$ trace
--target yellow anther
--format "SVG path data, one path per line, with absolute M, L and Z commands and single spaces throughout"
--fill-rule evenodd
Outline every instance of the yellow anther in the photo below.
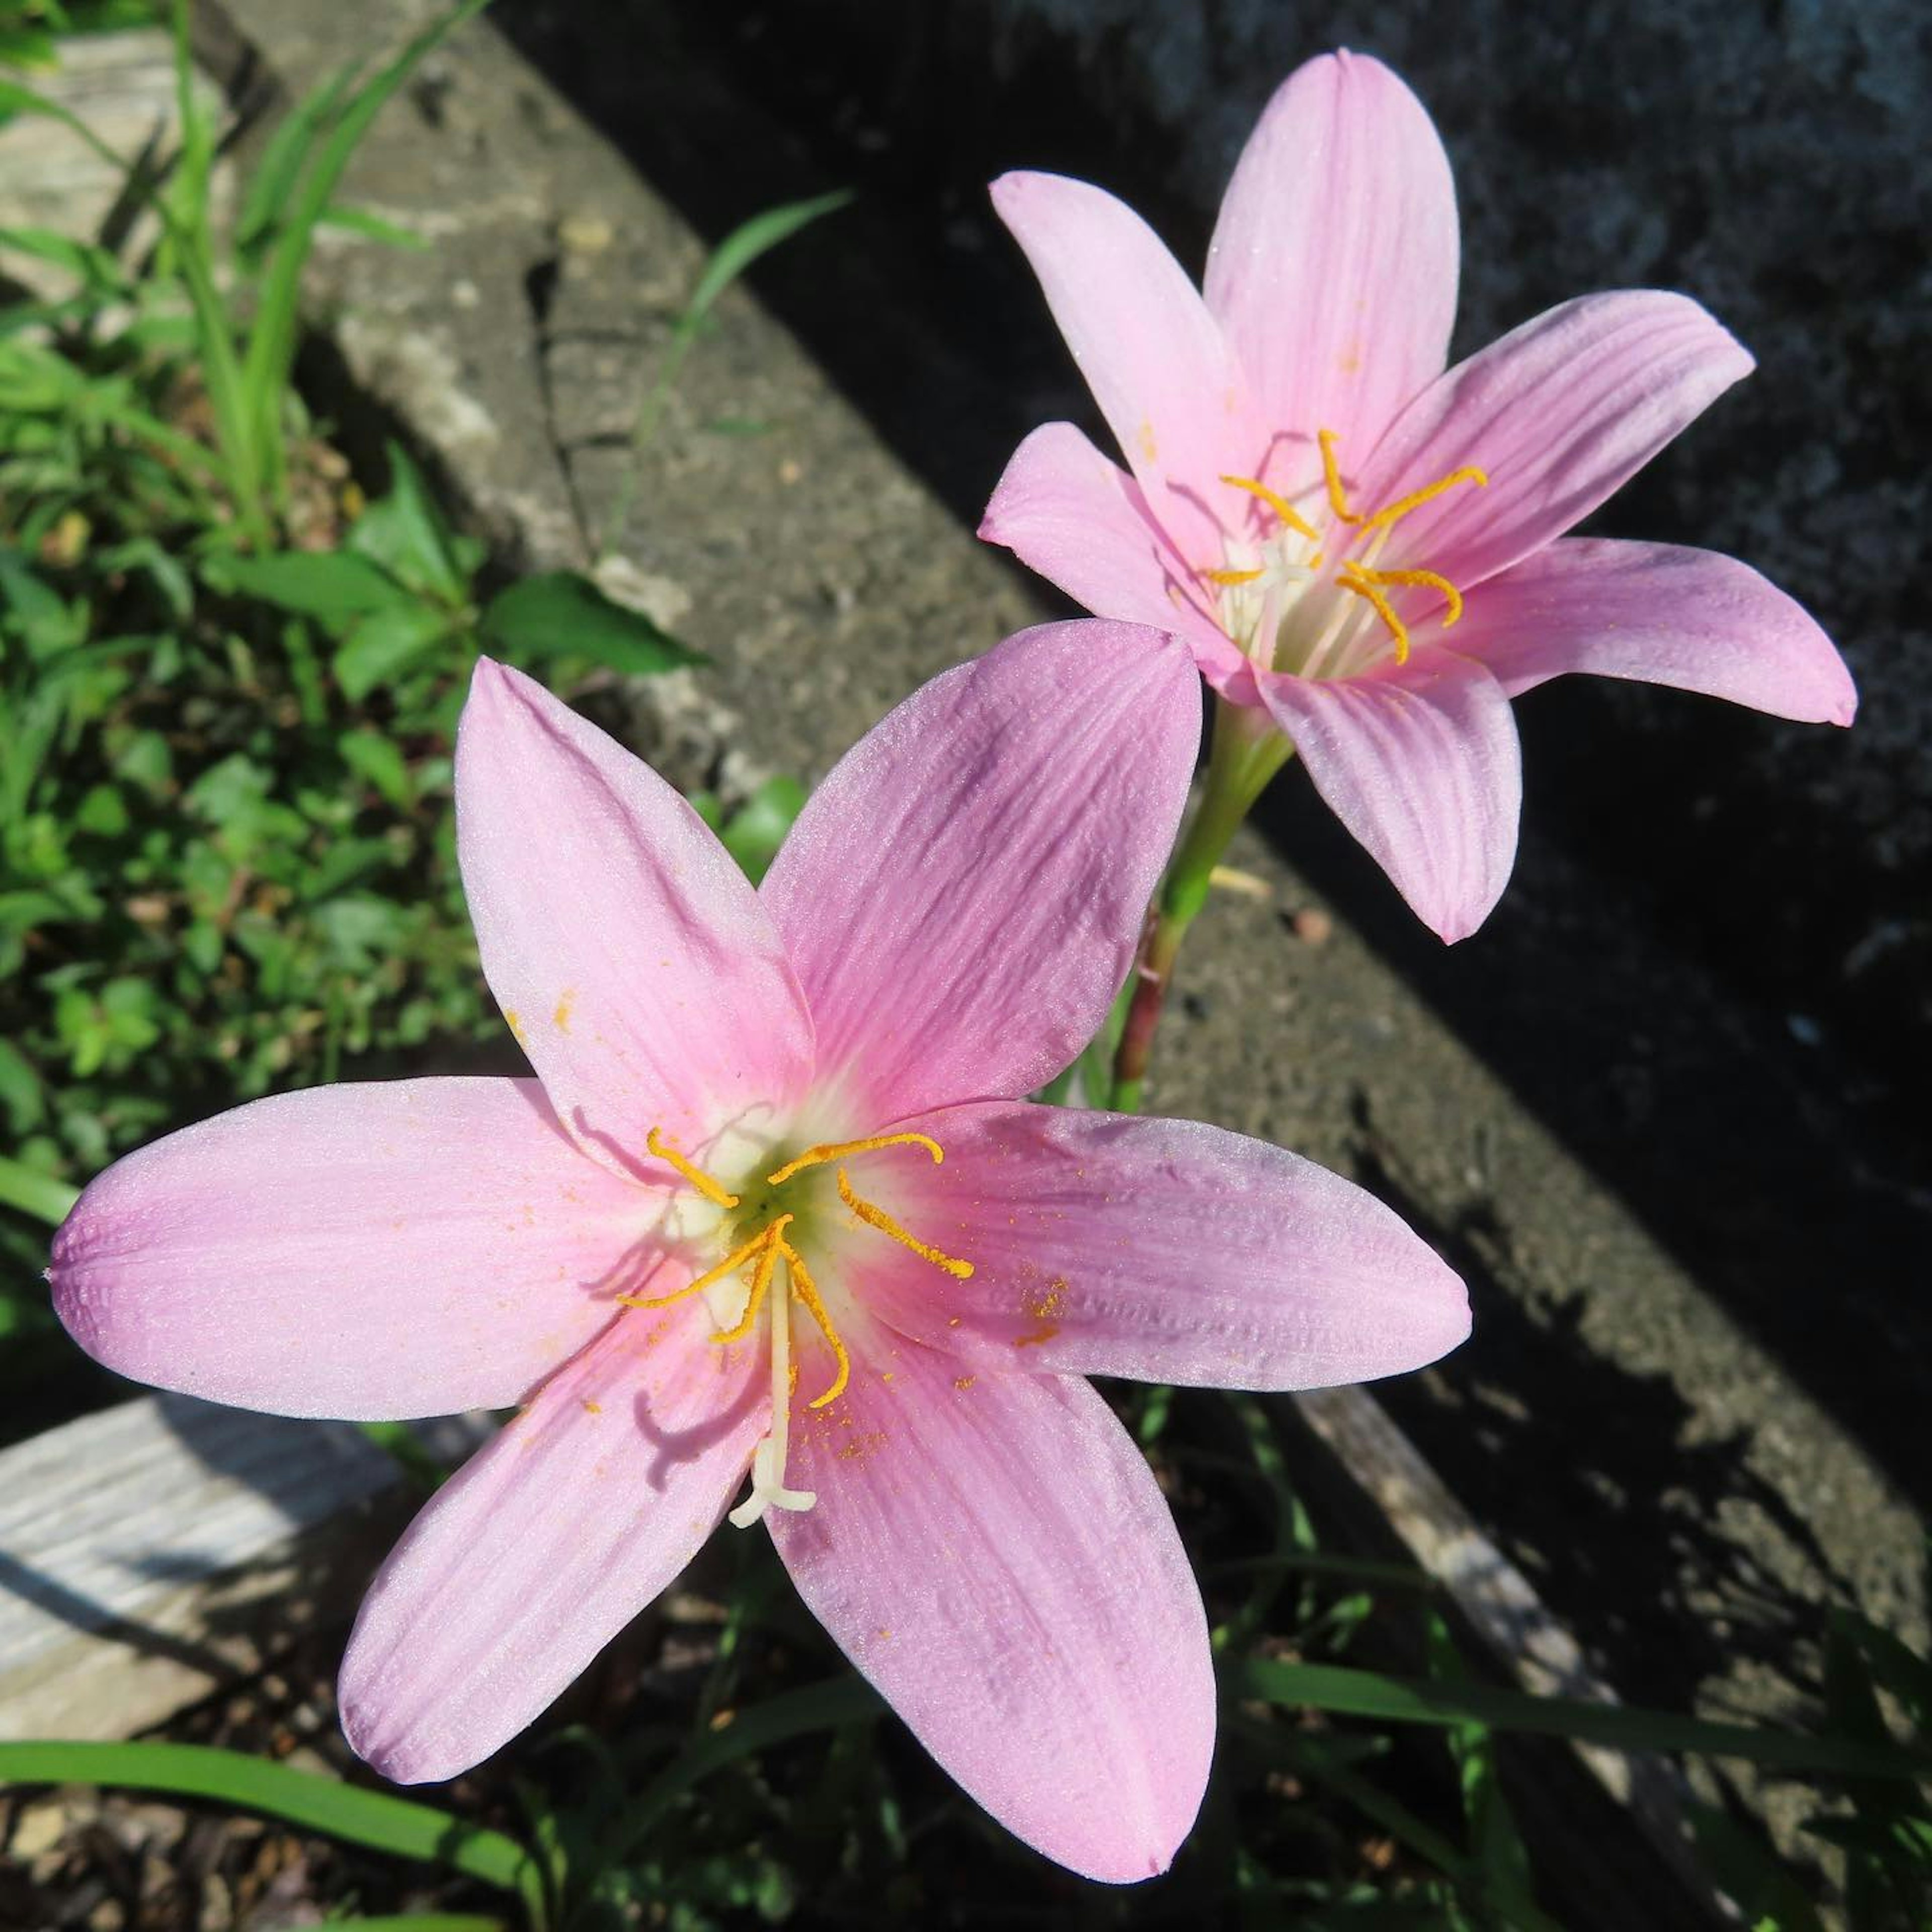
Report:
M 1349 508 L 1335 452 L 1338 438 L 1336 433 L 1324 428 L 1318 430 L 1318 440 L 1322 458 L 1328 496 L 1332 512 L 1340 520 L 1353 524 L 1361 520 L 1359 514 Z
M 654 1298 L 621 1294 L 614 1298 L 621 1306 L 634 1308 L 652 1308 L 668 1306 L 698 1292 L 729 1275 L 752 1258 L 765 1243 L 769 1233 L 768 1228 L 733 1252 L 725 1260 L 670 1294 Z
M 844 1168 L 840 1168 L 837 1178 L 838 1190 L 842 1200 L 863 1222 L 892 1238 L 925 1259 L 959 1280 L 970 1279 L 974 1271 L 973 1263 L 950 1256 L 917 1238 L 901 1226 L 883 1210 L 856 1196 Z
M 716 1332 L 710 1339 L 721 1346 L 748 1339 L 773 1275 L 779 1254 L 783 1229 L 794 1217 L 788 1213 L 767 1225 L 755 1244 L 762 1249 L 752 1282 L 745 1310 L 739 1322 L 729 1330 Z
M 836 1328 L 799 1251 L 781 1239 L 777 1247 L 788 1267 L 791 1289 L 808 1310 L 835 1353 L 838 1365 L 835 1378 L 825 1390 L 808 1405 L 814 1409 L 827 1406 L 843 1392 L 849 1381 L 850 1360 L 848 1352 Z
M 1361 573 L 1358 566 L 1347 563 L 1335 579 L 1339 586 L 1366 599 L 1388 628 L 1394 640 L 1394 658 L 1398 666 L 1406 663 L 1411 651 L 1408 632 L 1376 582 Z
M 1312 542 L 1319 533 L 1281 495 L 1256 479 L 1232 475 L 1222 475 L 1219 480 L 1224 484 L 1249 492 L 1269 508 L 1284 526 L 1293 529 Z
M 1448 607 L 1441 620 L 1444 628 L 1454 625 L 1463 613 L 1463 598 L 1455 585 L 1439 574 L 1423 569 L 1384 570 L 1370 569 L 1358 564 L 1351 567 L 1360 578 L 1376 585 L 1427 587 L 1438 590 L 1445 598 Z
M 1465 483 L 1472 483 L 1479 487 L 1488 487 L 1489 478 L 1480 468 L 1466 466 L 1455 470 L 1394 502 L 1377 510 L 1363 524 L 1361 533 L 1388 526 L 1450 489 Z
M 1264 574 L 1262 568 L 1242 569 L 1207 569 L 1202 573 L 1208 580 L 1220 585 L 1234 586 L 1256 580 Z
M 887 1135 L 844 1142 L 820 1144 L 808 1148 L 766 1178 L 767 1186 L 780 1186 L 799 1172 L 812 1166 L 866 1152 L 900 1145 L 917 1145 L 928 1151 L 934 1165 L 944 1162 L 944 1148 L 934 1140 L 925 1134 L 908 1132 Z
M 651 1155 L 671 1166 L 692 1186 L 721 1208 L 728 1210 L 739 1205 L 739 1197 L 728 1192 L 720 1184 L 664 1142 L 658 1129 L 654 1126 L 647 1132 L 646 1146 Z

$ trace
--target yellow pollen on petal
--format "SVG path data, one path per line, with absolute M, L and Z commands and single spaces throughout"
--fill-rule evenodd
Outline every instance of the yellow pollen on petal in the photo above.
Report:
M 810 1148 L 766 1178 L 767 1185 L 778 1186 L 806 1168 L 856 1154 L 898 1145 L 917 1145 L 928 1152 L 935 1166 L 944 1163 L 944 1148 L 929 1136 L 910 1131 L 842 1142 L 821 1144 Z
M 790 1288 L 813 1317 L 836 1354 L 838 1366 L 834 1379 L 824 1391 L 807 1406 L 815 1409 L 826 1407 L 844 1392 L 849 1380 L 850 1358 L 799 1251 L 781 1239 L 777 1246 L 788 1268 Z
M 1393 525 L 1396 520 L 1451 488 L 1467 482 L 1486 488 L 1490 480 L 1485 471 L 1474 466 L 1466 466 L 1456 470 L 1390 505 L 1378 509 L 1363 523 L 1361 535 L 1375 529 Z
M 1236 569 L 1218 568 L 1205 570 L 1202 574 L 1207 580 L 1219 585 L 1233 586 L 1256 580 L 1265 573 L 1262 568 Z
M 1365 598 L 1389 630 L 1394 639 L 1395 662 L 1399 665 L 1406 663 L 1411 651 L 1408 632 L 1376 582 L 1360 572 L 1358 566 L 1347 563 L 1335 580 L 1339 587 Z
M 842 1167 L 837 1176 L 838 1190 L 842 1200 L 862 1221 L 890 1236 L 955 1278 L 963 1280 L 971 1277 L 975 1270 L 971 1262 L 956 1258 L 922 1240 L 902 1227 L 886 1212 L 856 1195 Z
M 721 1208 L 728 1210 L 739 1205 L 739 1197 L 728 1192 L 724 1186 L 664 1142 L 658 1128 L 653 1126 L 646 1136 L 646 1148 L 653 1156 L 666 1162 L 703 1195 Z
M 1318 440 L 1323 461 L 1325 485 L 1330 508 L 1336 518 L 1343 523 L 1354 524 L 1361 521 L 1360 514 L 1349 508 L 1336 453 L 1339 438 L 1336 433 L 1328 428 L 1318 429 Z
M 1313 526 L 1280 494 L 1257 479 L 1232 475 L 1222 475 L 1219 479 L 1222 484 L 1246 491 L 1264 503 L 1285 526 L 1292 529 L 1312 542 L 1318 534 Z

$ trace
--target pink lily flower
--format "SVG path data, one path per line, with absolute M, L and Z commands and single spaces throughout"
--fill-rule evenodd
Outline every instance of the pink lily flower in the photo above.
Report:
M 994 206 L 1024 251 L 1129 469 L 1125 473 L 1068 423 L 1046 424 L 1021 444 L 994 494 L 980 530 L 1097 614 L 1178 629 L 1224 699 L 1260 711 L 1299 751 L 1317 790 L 1426 923 L 1450 941 L 1474 931 L 1497 901 L 1513 866 L 1520 802 L 1520 748 L 1508 700 L 1552 677 L 1575 670 L 1677 686 L 1800 721 L 1850 722 L 1856 695 L 1838 652 L 1800 606 L 1742 562 L 1699 549 L 1562 537 L 1754 364 L 1750 356 L 1697 303 L 1676 293 L 1630 290 L 1579 298 L 1533 320 L 1444 374 L 1458 280 L 1458 224 L 1448 160 L 1425 110 L 1399 78 L 1374 59 L 1340 52 L 1307 62 L 1274 96 L 1240 158 L 1220 210 L 1201 292 L 1137 214 L 1096 187 L 1042 173 L 1009 173 L 992 185 Z
M 92 1184 L 58 1235 L 50 1274 L 60 1316 L 89 1353 L 125 1375 L 217 1400 L 298 1415 L 396 1418 L 521 1402 L 523 1412 L 428 1503 L 374 1580 L 346 1654 L 340 1703 L 355 1748 L 399 1782 L 452 1778 L 526 1726 L 687 1563 L 750 1474 L 734 1524 L 765 1523 L 808 1606 L 950 1774 L 1017 1835 L 1081 1874 L 1125 1882 L 1163 1870 L 1198 1810 L 1214 1736 L 1214 1688 L 1203 1608 L 1168 1510 L 1141 1454 L 1084 1374 L 1264 1388 L 1306 1387 L 1413 1368 L 1457 1344 L 1468 1328 L 1462 1283 L 1392 1213 L 1354 1186 L 1276 1148 L 1206 1125 L 1057 1109 L 1022 1100 L 1079 1051 L 1108 1010 L 1184 806 L 1198 737 L 1198 686 L 1178 641 L 1136 627 L 1080 622 L 1030 632 L 928 684 L 884 721 L 828 776 L 757 892 L 683 800 L 640 762 L 520 674 L 482 660 L 458 735 L 459 854 L 486 975 L 538 1078 L 418 1079 L 304 1090 L 254 1102 L 137 1150 Z

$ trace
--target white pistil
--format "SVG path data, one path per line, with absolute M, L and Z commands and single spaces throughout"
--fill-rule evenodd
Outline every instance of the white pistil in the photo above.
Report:
M 734 1526 L 744 1529 L 760 1520 L 770 1507 L 801 1512 L 815 1505 L 816 1492 L 788 1490 L 784 1484 L 791 1397 L 790 1358 L 790 1264 L 781 1263 L 785 1274 L 783 1286 L 775 1280 L 770 1292 L 770 1354 L 772 1379 L 772 1419 L 770 1430 L 754 1449 L 751 1468 L 752 1492 L 745 1502 L 729 1512 L 729 1520 Z

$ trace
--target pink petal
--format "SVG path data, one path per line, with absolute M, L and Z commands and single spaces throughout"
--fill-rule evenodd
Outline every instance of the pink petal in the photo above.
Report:
M 1096 614 L 1172 630 L 1188 643 L 1204 673 L 1227 678 L 1248 662 L 1210 614 L 1198 580 L 1151 515 L 1140 485 L 1095 448 L 1083 433 L 1071 424 L 1055 422 L 1033 430 L 1016 452 L 994 493 L 978 532 L 982 539 L 1008 547 L 1024 562 Z
M 1336 430 L 1343 453 L 1359 463 L 1401 409 L 1443 371 L 1454 316 L 1459 267 L 1458 221 L 1450 165 L 1427 112 L 1402 82 L 1376 59 L 1340 52 L 1304 64 L 1274 94 L 1247 144 L 1227 190 L 1210 251 L 1204 292 L 1271 430 L 1293 438 L 1293 448 L 1270 465 L 1268 479 L 1282 488 L 1319 479 L 1316 429 Z
M 622 1168 L 640 1162 L 652 1126 L 690 1154 L 728 1120 L 755 1131 L 762 1117 L 786 1109 L 808 1084 L 812 1058 L 809 1023 L 776 933 L 743 874 L 687 804 L 642 763 L 526 676 L 482 658 L 459 729 L 456 775 L 459 856 L 485 974 L 560 1115 L 584 1144 Z
M 56 1238 L 50 1276 L 60 1318 L 90 1354 L 129 1378 L 226 1403 L 295 1415 L 392 1419 L 512 1404 L 610 1318 L 612 1294 L 629 1286 L 650 1252 L 655 1197 L 588 1160 L 565 1133 L 534 1080 L 431 1078 L 322 1088 L 262 1100 L 182 1130 L 126 1156 L 90 1184 Z
M 1484 667 L 1441 650 L 1426 650 L 1405 667 L 1347 680 L 1318 681 L 1260 673 L 1255 680 L 1270 712 L 1298 748 L 1319 794 L 1384 868 L 1419 918 L 1448 942 L 1466 937 L 1480 924 L 1501 895 L 1513 866 L 1520 805 L 1520 748 L 1507 697 Z
M 1220 520 L 1208 502 L 1219 474 L 1253 463 L 1265 435 L 1251 419 L 1222 334 L 1191 280 L 1142 218 L 1110 194 L 1083 182 L 1042 172 L 1004 175 L 990 189 L 996 211 L 1028 256 L 1060 332 L 1154 513 L 1196 563 L 1221 562 Z
M 1277 1147 L 1194 1121 L 1142 1119 L 1018 1102 L 968 1106 L 926 1114 L 916 1124 L 944 1148 L 944 1164 L 870 1162 L 854 1185 L 914 1234 L 974 1267 L 962 1281 L 897 1246 L 865 1237 L 845 1244 L 846 1280 L 860 1300 L 901 1332 L 1000 1368 L 1123 1376 L 1187 1384 L 1275 1390 L 1322 1387 L 1410 1370 L 1434 1360 L 1467 1338 L 1470 1318 L 1462 1282 L 1390 1210 L 1354 1184 Z
M 1096 1392 L 1076 1378 L 967 1372 L 956 1360 L 907 1341 L 856 1376 L 850 1394 L 795 1433 L 788 1480 L 818 1493 L 816 1508 L 769 1520 L 778 1550 L 807 1604 L 946 1772 L 1014 1834 L 1074 1871 L 1109 1882 L 1136 1881 L 1164 1870 L 1198 1810 L 1213 1747 L 1216 1696 L 1203 1608 L 1168 1510 L 1139 1451 Z
M 811 797 L 761 889 L 806 991 L 817 1030 L 820 1083 L 842 1090 L 821 1131 L 869 1132 L 899 1116 L 964 1098 L 1018 1095 L 1052 1077 L 1091 1038 L 1125 976 L 1144 914 L 1179 823 L 1199 737 L 1199 686 L 1178 640 L 1139 626 L 1089 620 L 1042 626 L 1009 638 L 983 658 L 946 672 L 900 705 L 842 760 Z
M 1524 557 L 1580 522 L 1754 365 L 1750 356 L 1700 305 L 1680 294 L 1630 290 L 1579 298 L 1532 320 L 1449 371 L 1415 400 L 1390 430 L 1364 470 L 1354 501 L 1358 512 L 1382 508 L 1466 466 L 1486 473 L 1487 487 L 1460 484 L 1404 516 L 1393 526 L 1379 568 L 1425 568 L 1446 576 L 1465 591 Z
M 742 1479 L 770 1408 L 761 1360 L 750 1346 L 719 1349 L 706 1341 L 712 1323 L 700 1298 L 654 1316 L 632 1313 L 555 1376 L 532 1404 L 427 1504 L 377 1574 L 360 1612 L 342 1667 L 340 1699 L 344 1729 L 355 1750 L 384 1775 L 400 1784 L 442 1780 L 469 1768 L 525 1727 L 589 1664 L 597 1652 L 677 1575 L 710 1532 Z
M 1856 692 L 1844 660 L 1823 631 L 1798 604 L 1747 565 L 1715 553 L 1680 547 L 1604 540 L 1560 540 L 1483 585 L 1456 635 L 1457 647 L 1483 662 L 1512 697 L 1565 672 L 1583 672 L 1677 686 L 1795 720 L 1850 724 L 1857 707 Z

